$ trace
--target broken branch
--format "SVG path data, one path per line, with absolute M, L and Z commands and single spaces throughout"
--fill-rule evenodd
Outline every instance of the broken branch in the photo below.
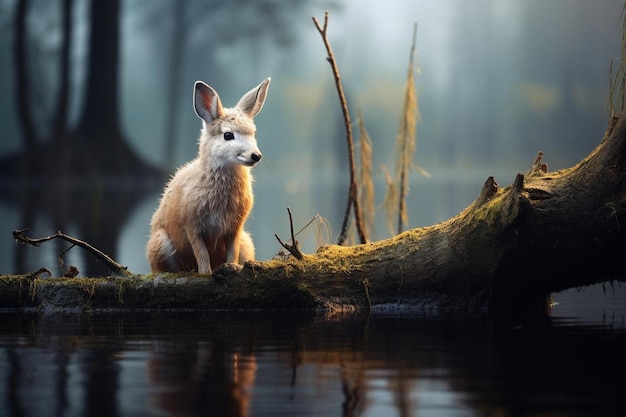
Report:
M 290 227 L 291 239 L 293 246 L 283 242 L 277 234 L 274 235 L 283 248 L 289 251 L 296 259 L 301 260 L 303 259 L 303 256 L 300 250 L 299 250 L 297 241 L 295 238 L 294 232 L 292 215 L 289 207 L 287 207 L 289 217 Z
M 323 28 L 315 17 L 311 17 L 314 23 L 321 36 L 328 55 L 327 59 L 331 66 L 343 114 L 347 142 L 350 174 L 350 181 L 348 195 L 348 200 L 340 233 L 337 244 L 342 245 L 347 238 L 348 222 L 351 208 L 354 207 L 355 221 L 361 243 L 367 243 L 368 241 L 362 218 L 362 214 L 358 197 L 358 189 L 356 181 L 356 173 L 353 138 L 352 137 L 351 123 L 347 104 L 339 72 L 332 49 L 327 37 L 327 30 L 329 14 L 326 10 L 324 17 L 324 23 Z
M 13 235 L 14 239 L 22 243 L 38 247 L 43 243 L 58 238 L 66 241 L 75 246 L 79 246 L 92 254 L 102 262 L 112 273 L 127 276 L 132 276 L 133 274 L 127 270 L 127 268 L 121 265 L 104 253 L 86 242 L 65 234 L 59 231 L 56 234 L 41 238 L 30 238 L 24 234 L 30 229 L 23 229 L 21 230 L 14 230 Z

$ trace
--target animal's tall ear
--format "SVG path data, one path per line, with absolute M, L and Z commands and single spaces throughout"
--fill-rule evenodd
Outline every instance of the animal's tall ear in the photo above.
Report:
M 269 76 L 260 84 L 242 96 L 236 107 L 243 111 L 247 115 L 252 118 L 260 112 L 264 104 L 271 79 Z
M 207 123 L 211 123 L 215 119 L 223 116 L 224 113 L 220 98 L 216 91 L 211 87 L 201 81 L 196 81 L 194 88 L 194 107 L 197 115 Z

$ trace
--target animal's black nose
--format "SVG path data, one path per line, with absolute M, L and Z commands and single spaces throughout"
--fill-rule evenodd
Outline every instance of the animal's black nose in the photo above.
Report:
M 261 153 L 252 153 L 251 155 L 251 159 L 256 162 L 258 162 L 261 158 L 262 157 Z

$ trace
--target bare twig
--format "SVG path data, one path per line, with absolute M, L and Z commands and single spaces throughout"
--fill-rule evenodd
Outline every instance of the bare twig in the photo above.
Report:
M 327 30 L 329 14 L 326 10 L 324 17 L 324 25 L 322 27 L 316 17 L 311 17 L 314 23 L 321 36 L 328 54 L 327 59 L 331 66 L 343 114 L 347 140 L 350 175 L 350 181 L 348 195 L 348 200 L 345 212 L 342 226 L 338 240 L 339 246 L 345 242 L 347 235 L 350 210 L 354 206 L 354 211 L 357 229 L 361 243 L 366 243 L 368 240 L 363 223 L 360 205 L 358 199 L 358 188 L 356 182 L 356 172 L 353 141 L 352 137 L 351 122 L 339 71 L 333 54 L 332 49 L 327 37 Z
M 287 207 L 288 215 L 289 215 L 290 229 L 292 245 L 283 242 L 276 233 L 275 236 L 279 243 L 295 257 L 299 260 L 303 260 L 303 256 L 301 252 L 298 247 L 298 243 L 295 237 L 294 232 L 292 215 L 289 207 Z
M 13 230 L 13 236 L 17 241 L 34 246 L 39 246 L 43 243 L 58 238 L 67 241 L 73 245 L 78 246 L 86 250 L 95 256 L 113 273 L 128 276 L 132 276 L 133 274 L 127 270 L 127 268 L 114 261 L 113 259 L 101 251 L 92 246 L 86 242 L 65 234 L 59 231 L 56 234 L 41 238 L 28 238 L 25 234 L 29 229 Z
M 28 276 L 34 279 L 38 279 L 42 274 L 47 273 L 50 278 L 52 275 L 52 274 L 47 268 L 43 268 L 43 267 L 30 274 Z

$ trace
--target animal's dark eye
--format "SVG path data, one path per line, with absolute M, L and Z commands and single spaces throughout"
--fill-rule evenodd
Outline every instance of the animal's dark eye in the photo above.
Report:
M 235 138 L 233 132 L 225 132 L 224 135 L 224 139 L 227 140 L 233 140 Z

